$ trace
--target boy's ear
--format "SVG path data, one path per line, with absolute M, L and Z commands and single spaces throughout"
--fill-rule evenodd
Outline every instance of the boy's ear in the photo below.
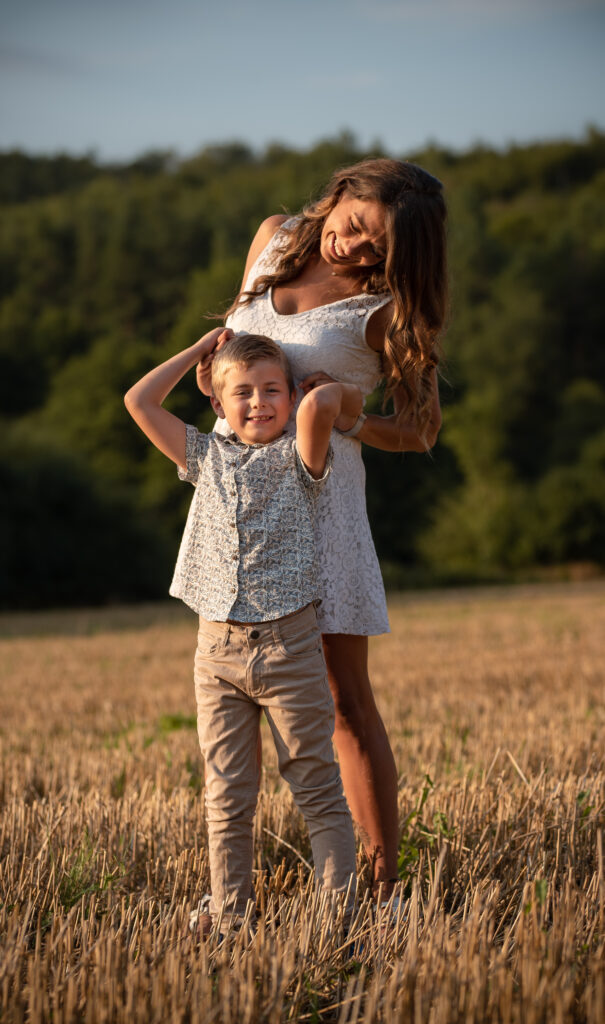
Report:
M 210 401 L 213 409 L 215 413 L 219 418 L 226 419 L 226 415 L 224 411 L 223 407 L 219 399 L 215 396 L 210 396 Z

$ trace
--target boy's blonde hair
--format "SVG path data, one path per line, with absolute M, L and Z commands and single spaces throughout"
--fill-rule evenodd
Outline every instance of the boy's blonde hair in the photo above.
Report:
M 260 361 L 266 360 L 278 363 L 284 373 L 290 394 L 294 391 L 295 387 L 290 365 L 284 351 L 278 344 L 268 337 L 257 334 L 239 334 L 230 339 L 221 346 L 215 354 L 212 362 L 211 373 L 213 392 L 220 399 L 228 370 L 235 365 L 249 367 Z

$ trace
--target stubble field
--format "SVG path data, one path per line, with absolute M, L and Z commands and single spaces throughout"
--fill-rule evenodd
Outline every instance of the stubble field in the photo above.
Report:
M 276 774 L 274 754 L 266 742 L 261 796 L 257 817 L 256 877 L 259 915 L 256 935 L 198 945 L 187 935 L 187 914 L 208 887 L 203 800 L 203 767 L 197 744 L 192 679 L 195 620 L 175 603 L 171 606 L 0 617 L 0 1021 L 189 1022 L 381 1021 L 419 1024 L 603 1022 L 605 1008 L 605 584 L 599 583 L 404 596 L 391 601 L 392 636 L 372 640 L 371 661 L 376 693 L 392 742 L 400 776 L 400 875 L 409 903 L 394 919 L 374 915 L 362 853 L 357 909 L 346 941 L 338 911 L 317 900 L 308 866 L 310 848 L 299 816 Z

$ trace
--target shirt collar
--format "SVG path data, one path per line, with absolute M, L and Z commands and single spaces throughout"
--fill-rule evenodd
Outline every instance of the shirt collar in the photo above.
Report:
M 242 450 L 264 448 L 270 447 L 280 441 L 287 436 L 287 431 L 284 431 L 279 437 L 270 442 L 264 444 L 258 443 L 254 443 L 250 444 L 243 441 L 233 432 L 228 435 L 224 436 L 224 440 L 233 446 Z

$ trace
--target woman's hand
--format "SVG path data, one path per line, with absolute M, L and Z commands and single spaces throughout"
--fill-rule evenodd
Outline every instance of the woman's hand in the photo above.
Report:
M 318 386 L 330 383 L 338 383 L 335 379 L 322 371 L 318 371 L 309 375 L 299 382 L 299 386 L 305 395 Z
M 233 337 L 233 331 L 225 327 L 225 329 L 216 329 L 200 340 L 200 358 L 196 366 L 196 379 L 199 390 L 205 395 L 209 397 L 213 396 L 211 377 L 212 362 L 215 354 L 226 341 Z

